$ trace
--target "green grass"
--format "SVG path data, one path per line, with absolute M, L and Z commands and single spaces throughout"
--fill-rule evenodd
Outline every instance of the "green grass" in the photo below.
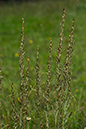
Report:
M 36 46 L 39 45 L 40 51 L 39 49 L 40 54 L 39 56 L 41 71 L 43 77 L 46 75 L 47 67 L 48 52 L 49 40 L 51 36 L 53 43 L 53 61 L 55 61 L 57 50 L 58 43 L 59 41 L 60 25 L 62 13 L 62 9 L 65 8 L 66 10 L 66 18 L 65 23 L 64 40 L 63 55 L 65 55 L 65 50 L 67 46 L 68 41 L 68 37 L 70 30 L 71 24 L 73 17 L 75 20 L 75 24 L 74 37 L 75 41 L 74 48 L 74 53 L 72 61 L 72 87 L 71 85 L 72 94 L 76 97 L 77 101 L 77 103 L 72 103 L 76 117 L 75 116 L 71 118 L 71 122 L 74 126 L 75 128 L 80 129 L 85 127 L 86 125 L 86 109 L 85 111 L 86 103 L 86 72 L 86 58 L 86 35 L 86 6 L 85 1 L 81 2 L 77 0 L 76 2 L 72 0 L 68 1 L 66 0 L 64 1 L 36 2 L 32 2 L 17 4 L 10 3 L 8 4 L 0 4 L 0 56 L 2 63 L 2 73 L 3 77 L 2 82 L 2 90 L 1 92 L 2 98 L 5 102 L 5 104 L 6 108 L 8 103 L 9 105 L 9 99 L 5 99 L 10 93 L 10 87 L 13 81 L 13 84 L 14 82 L 16 87 L 17 87 L 19 83 L 19 57 L 15 57 L 15 53 L 19 53 L 19 49 L 21 36 L 21 18 L 23 17 L 25 20 L 25 48 L 26 54 L 25 52 L 25 57 L 26 59 L 29 55 L 30 57 L 30 77 L 34 79 L 35 73 L 34 74 L 35 68 L 34 70 L 36 59 Z M 33 42 L 31 45 L 28 40 L 32 40 Z M 53 69 L 55 69 L 54 65 L 53 64 Z M 75 109 L 77 109 L 77 112 L 75 112 Z M 76 127 L 75 127 L 75 123 L 76 123 Z

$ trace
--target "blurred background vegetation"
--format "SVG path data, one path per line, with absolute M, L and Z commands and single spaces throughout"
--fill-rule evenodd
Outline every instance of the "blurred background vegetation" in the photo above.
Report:
M 52 2 L 57 1 L 61 2 L 64 1 L 68 1 L 73 2 L 73 0 L 0 0 L 0 1 L 5 2 L 10 2 L 8 1 L 13 2 L 25 2 L 36 1 L 34 2 L 43 1 L 54 1 Z M 80 0 L 76 0 L 76 2 L 80 2 Z M 85 3 L 85 0 L 81 0 L 84 1 Z

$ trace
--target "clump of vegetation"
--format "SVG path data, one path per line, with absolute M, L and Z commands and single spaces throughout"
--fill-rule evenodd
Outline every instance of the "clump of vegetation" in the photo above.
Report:
M 74 38 L 73 40 L 74 26 L 74 20 L 73 18 L 71 30 L 69 36 L 68 46 L 66 51 L 64 64 L 63 65 L 61 59 L 62 53 L 62 49 L 64 32 L 65 12 L 65 9 L 63 9 L 63 12 L 61 25 L 61 29 L 57 51 L 56 62 L 56 69 L 55 74 L 56 80 L 53 85 L 52 77 L 54 76 L 52 70 L 53 72 L 52 65 L 52 47 L 53 43 L 50 37 L 50 40 L 48 53 L 49 53 L 48 57 L 47 70 L 47 74 L 45 78 L 45 84 L 42 83 L 41 73 L 39 60 L 39 46 L 37 46 L 37 53 L 35 71 L 36 71 L 36 75 L 33 81 L 33 84 L 30 84 L 31 80 L 30 76 L 29 75 L 29 60 L 30 62 L 29 56 L 27 60 L 27 65 L 25 69 L 24 60 L 24 53 L 25 55 L 24 48 L 24 20 L 22 17 L 22 28 L 21 37 L 20 52 L 19 61 L 20 79 L 20 83 L 18 87 L 18 95 L 13 83 L 12 82 L 11 89 L 11 95 L 9 95 L 11 107 L 11 111 L 6 111 L 4 112 L 8 112 L 3 115 L 3 112 L 0 116 L 0 128 L 2 129 L 7 128 L 12 129 L 46 129 L 58 129 L 56 128 L 60 129 L 71 128 L 70 119 L 72 115 L 71 104 L 72 99 L 71 90 L 71 62 L 73 50 Z M 1 112 L 3 111 L 4 107 L 2 99 L 0 101 L 0 107 Z M 1 64 L 0 62 L 0 88 L 1 86 Z

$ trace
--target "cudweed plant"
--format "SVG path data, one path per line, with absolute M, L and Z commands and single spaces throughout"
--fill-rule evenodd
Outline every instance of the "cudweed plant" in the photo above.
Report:
M 35 87 L 33 87 L 34 91 L 29 89 L 30 85 L 29 68 L 29 62 L 30 60 L 28 56 L 26 69 L 25 71 L 24 60 L 24 20 L 22 17 L 22 25 L 21 40 L 20 49 L 19 64 L 20 76 L 19 93 L 17 97 L 19 99 L 16 99 L 15 92 L 15 87 L 13 83 L 12 82 L 11 89 L 11 96 L 10 94 L 12 111 L 9 121 L 7 124 L 8 125 L 4 124 L 2 128 L 2 120 L 0 121 L 0 128 L 2 129 L 6 128 L 13 129 L 39 129 L 59 129 L 63 128 L 62 129 L 68 128 L 68 118 L 69 120 L 72 114 L 72 111 L 69 110 L 72 98 L 70 84 L 71 86 L 71 62 L 73 50 L 74 38 L 73 40 L 74 26 L 74 18 L 72 22 L 71 32 L 70 30 L 68 45 L 67 50 L 65 55 L 65 59 L 63 69 L 61 63 L 62 51 L 63 39 L 64 33 L 65 13 L 65 9 L 63 9 L 63 12 L 61 25 L 61 29 L 58 46 L 57 50 L 56 63 L 56 84 L 53 85 L 56 86 L 56 90 L 54 96 L 54 101 L 52 100 L 52 96 L 51 87 L 53 86 L 52 83 L 52 76 L 53 76 L 51 71 L 52 65 L 52 43 L 53 45 L 51 38 L 50 39 L 49 47 L 49 51 L 47 67 L 47 71 L 45 89 L 44 87 L 45 90 L 42 89 L 42 84 L 40 81 L 41 77 L 40 66 L 39 59 L 40 61 L 39 54 L 39 46 L 37 46 L 36 64 L 35 71 L 36 71 L 36 75 L 34 79 L 35 81 Z M 33 93 L 33 94 L 34 104 L 32 102 L 29 106 L 29 96 L 31 93 L 32 91 Z M 1 61 L 0 63 L 0 89 L 1 87 Z M 32 104 L 34 108 L 33 111 L 29 110 L 30 106 L 32 107 Z M 0 100 L 0 109 L 1 107 L 1 98 Z M 6 120 L 4 119 L 3 121 L 5 121 L 4 123 L 6 123 Z M 0 118 L 1 120 L 1 115 Z

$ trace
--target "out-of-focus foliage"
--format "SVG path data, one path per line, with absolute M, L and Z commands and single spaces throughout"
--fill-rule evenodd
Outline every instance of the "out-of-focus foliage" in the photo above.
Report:
M 11 1 L 15 2 L 20 1 L 20 2 L 25 1 L 23 2 L 28 1 L 44 1 L 42 0 L 1 0 L 2 2 L 5 1 L 6 2 Z

